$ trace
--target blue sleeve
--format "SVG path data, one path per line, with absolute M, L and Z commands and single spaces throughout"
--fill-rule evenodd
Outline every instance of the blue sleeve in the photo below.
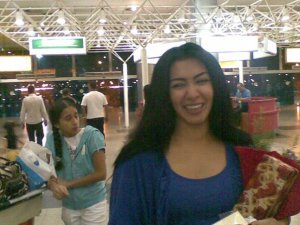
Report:
M 251 94 L 250 90 L 246 90 L 245 93 L 245 98 L 251 98 Z
M 140 225 L 144 224 L 142 217 L 143 206 L 139 191 L 138 185 L 137 183 L 139 179 L 135 171 L 135 164 L 130 160 L 123 163 L 116 168 L 115 169 L 111 188 L 109 217 L 109 221 L 108 225 Z
M 90 136 L 88 142 L 88 150 L 91 156 L 95 151 L 102 149 L 105 149 L 105 142 L 103 134 L 99 131 L 98 130 L 94 130 Z

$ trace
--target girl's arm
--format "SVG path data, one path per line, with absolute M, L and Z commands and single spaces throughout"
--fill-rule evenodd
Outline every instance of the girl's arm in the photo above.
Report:
M 58 183 L 63 185 L 67 187 L 68 189 L 73 188 L 85 186 L 94 183 L 98 181 L 102 181 L 106 179 L 106 172 L 105 159 L 105 155 L 104 151 L 100 150 L 99 151 L 95 151 L 92 156 L 93 164 L 95 171 L 86 176 L 77 179 L 71 180 L 63 180 L 59 177 Z

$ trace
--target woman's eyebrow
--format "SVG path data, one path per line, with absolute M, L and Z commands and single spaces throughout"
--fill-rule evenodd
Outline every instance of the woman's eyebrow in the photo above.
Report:
M 200 77 L 204 75 L 208 75 L 208 72 L 206 71 L 204 71 L 200 73 L 195 75 L 194 78 L 194 79 Z
M 195 79 L 204 75 L 208 74 L 207 71 L 202 71 L 204 72 L 199 73 L 195 75 L 194 75 L 193 79 Z M 170 81 L 181 81 L 186 79 L 183 75 L 182 77 L 175 78 L 177 77 L 174 78 L 171 78 Z

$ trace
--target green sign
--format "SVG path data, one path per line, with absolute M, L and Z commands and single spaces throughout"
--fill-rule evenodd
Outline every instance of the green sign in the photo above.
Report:
M 67 54 L 86 54 L 86 50 L 85 39 L 84 37 L 42 37 L 40 38 L 31 38 L 30 43 L 30 54 L 33 55 L 39 55 L 37 54 L 46 55 Z

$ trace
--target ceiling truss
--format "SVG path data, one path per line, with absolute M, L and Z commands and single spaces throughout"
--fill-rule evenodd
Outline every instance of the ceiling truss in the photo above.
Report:
M 283 46 L 298 46 L 300 42 L 300 0 L 293 1 L 283 0 L 278 2 L 271 0 L 247 1 L 243 4 L 237 4 L 232 1 L 224 1 L 220 4 L 212 4 L 201 5 L 195 0 L 177 0 L 170 1 L 148 0 L 138 1 L 137 10 L 132 12 L 129 8 L 130 1 L 122 0 L 97 0 L 74 1 L 64 0 L 49 1 L 43 0 L 0 0 L 0 32 L 28 50 L 28 28 L 32 27 L 36 36 L 46 37 L 85 36 L 88 52 L 102 52 L 113 51 L 117 52 L 132 51 L 141 46 L 143 47 L 150 43 L 165 41 L 163 42 L 186 40 L 191 40 L 202 35 L 253 35 L 266 36 Z M 18 10 L 22 13 L 25 23 L 22 27 L 15 24 L 15 15 Z M 57 23 L 59 12 L 63 11 L 66 23 L 62 25 Z M 107 21 L 101 25 L 99 21 L 103 12 Z M 289 20 L 282 23 L 282 17 L 288 12 Z M 137 26 L 138 33 L 134 34 L 130 31 L 133 26 Z M 168 24 L 169 33 L 163 32 Z M 98 34 L 98 29 L 102 29 L 102 34 Z

